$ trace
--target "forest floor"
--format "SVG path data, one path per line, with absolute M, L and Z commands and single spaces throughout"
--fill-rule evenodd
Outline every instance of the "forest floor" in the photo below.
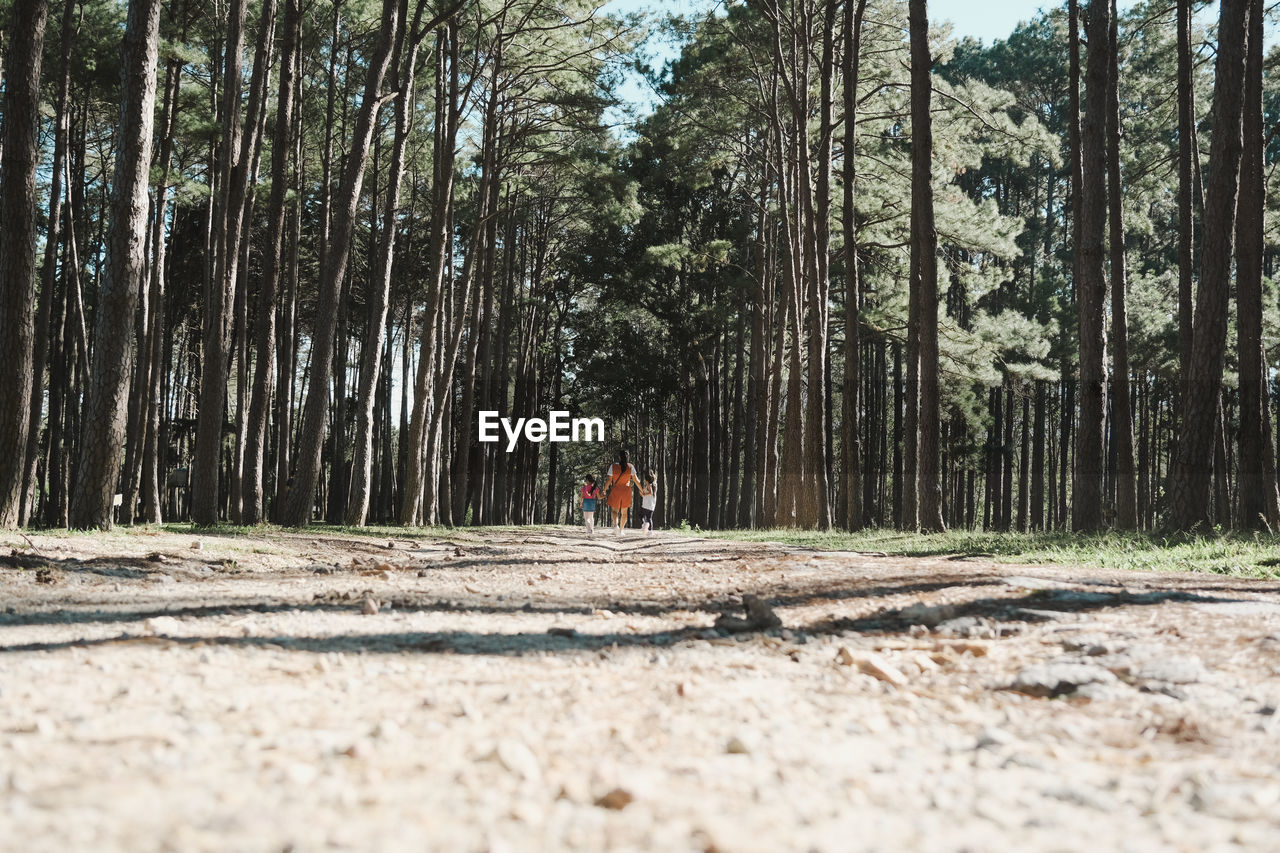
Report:
M 50 534 L 0 537 L 0 848 L 7 850 L 650 850 L 675 851 L 1100 849 L 1147 850 L 1280 849 L 1280 582 L 1204 575 L 995 564 L 983 558 L 901 557 L 697 538 L 673 533 L 582 536 L 580 529 L 427 531 L 413 540 L 319 532 L 218 535 L 142 529 L 102 535 Z

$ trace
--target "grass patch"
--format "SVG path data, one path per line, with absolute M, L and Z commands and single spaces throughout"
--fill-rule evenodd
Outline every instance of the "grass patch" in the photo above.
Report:
M 1280 579 L 1280 536 L 1232 534 L 1215 537 L 1171 537 L 1152 534 L 1109 532 L 1097 534 L 1043 533 L 996 533 L 961 531 L 933 534 L 908 533 L 886 530 L 869 530 L 852 533 L 786 530 L 704 531 L 703 536 L 744 541 L 775 542 L 814 549 L 882 552 L 891 556 L 983 555 L 1001 563 L 1083 565 L 1115 569 L 1149 571 L 1189 571 L 1269 579 Z

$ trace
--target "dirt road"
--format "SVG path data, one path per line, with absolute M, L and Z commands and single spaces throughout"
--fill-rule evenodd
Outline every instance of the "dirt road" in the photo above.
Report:
M 995 566 L 978 559 L 904 559 L 706 540 L 669 534 L 583 537 L 575 529 L 535 528 L 416 540 L 277 533 L 238 537 L 149 532 L 3 538 L 0 581 L 0 850 L 482 850 L 841 851 L 871 850 L 1280 849 L 1280 584 L 1200 575 L 1129 574 L 1083 569 Z M 743 595 L 761 599 L 747 615 Z

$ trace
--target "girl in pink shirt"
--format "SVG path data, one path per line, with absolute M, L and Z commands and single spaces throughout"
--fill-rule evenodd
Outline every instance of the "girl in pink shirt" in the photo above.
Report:
M 597 501 L 600 497 L 600 493 L 593 475 L 587 475 L 584 484 L 581 489 L 580 498 L 584 525 L 588 536 L 593 535 L 594 529 L 594 516 Z

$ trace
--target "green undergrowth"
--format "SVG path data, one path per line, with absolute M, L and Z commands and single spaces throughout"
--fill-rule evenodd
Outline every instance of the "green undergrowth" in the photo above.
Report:
M 1224 575 L 1273 579 L 1280 579 L 1280 536 L 1241 534 L 1230 534 L 1213 537 L 1174 537 L 1143 533 L 1072 534 L 1060 532 L 1038 533 L 993 533 L 958 531 L 934 535 L 874 529 L 855 533 L 784 530 L 706 531 L 703 536 L 744 541 L 771 542 L 820 550 L 880 552 L 891 556 L 918 557 L 960 555 L 982 556 L 1001 563 L 1083 565 L 1122 570 L 1207 572 Z

